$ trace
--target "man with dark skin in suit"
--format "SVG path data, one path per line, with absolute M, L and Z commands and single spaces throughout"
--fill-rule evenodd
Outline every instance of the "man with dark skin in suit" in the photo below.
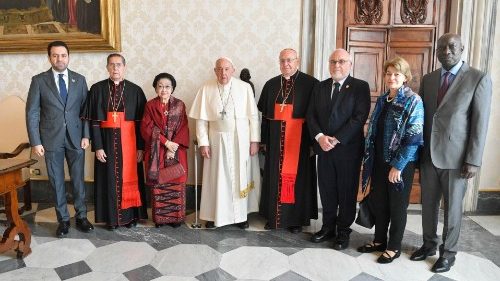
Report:
M 464 49 L 460 36 L 456 34 L 446 33 L 438 39 L 436 54 L 443 67 L 424 76 L 422 80 L 419 93 L 424 102 L 425 113 L 424 124 L 424 144 L 420 167 L 421 172 L 423 244 L 418 250 L 413 253 L 410 259 L 416 261 L 424 260 L 429 256 L 435 255 L 437 247 L 440 241 L 437 235 L 437 229 L 440 199 L 443 198 L 444 224 L 442 243 L 439 247 L 440 256 L 431 269 L 435 273 L 447 272 L 454 265 L 460 231 L 462 212 L 462 203 L 467 187 L 467 180 L 475 176 L 478 172 L 482 160 L 490 111 L 491 95 L 491 81 L 488 75 L 471 67 L 460 58 Z

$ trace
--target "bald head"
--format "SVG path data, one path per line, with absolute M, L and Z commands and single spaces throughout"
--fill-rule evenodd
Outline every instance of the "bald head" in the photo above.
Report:
M 337 82 L 342 80 L 348 76 L 350 72 L 352 64 L 350 57 L 350 55 L 346 50 L 342 49 L 337 49 L 330 55 L 329 62 L 329 69 L 332 79 Z
M 218 82 L 223 85 L 225 85 L 230 81 L 233 74 L 235 70 L 232 62 L 230 58 L 224 57 L 220 57 L 222 58 L 217 59 L 215 64 L 214 71 L 217 77 Z
M 444 69 L 449 70 L 458 63 L 460 62 L 462 53 L 463 53 L 464 47 L 462 43 L 461 38 L 458 34 L 450 33 L 446 33 L 439 38 L 437 43 L 437 47 L 436 54 L 439 61 L 442 65 Z
M 281 51 L 279 56 L 280 70 L 283 76 L 288 79 L 290 77 L 295 74 L 298 69 L 299 64 L 299 60 L 297 52 L 293 49 L 289 48 L 286 48 Z

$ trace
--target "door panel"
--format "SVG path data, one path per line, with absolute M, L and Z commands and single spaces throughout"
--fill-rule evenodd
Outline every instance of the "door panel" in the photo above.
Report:
M 373 108 L 377 97 L 384 91 L 383 66 L 386 60 L 399 56 L 408 61 L 412 72 L 413 78 L 409 85 L 414 91 L 418 92 L 421 80 L 424 75 L 437 68 L 436 59 L 434 55 L 434 50 L 437 38 L 447 31 L 449 24 L 447 12 L 451 4 L 451 0 L 339 0 L 337 8 L 338 13 L 337 26 L 337 48 L 344 48 L 350 52 L 353 60 L 353 68 L 351 72 L 354 77 L 365 80 L 369 83 Z M 410 198 L 410 203 L 420 203 L 420 197 L 419 174 L 417 169 Z M 374 21 L 377 17 L 381 21 Z M 371 14 L 366 12 L 371 10 Z

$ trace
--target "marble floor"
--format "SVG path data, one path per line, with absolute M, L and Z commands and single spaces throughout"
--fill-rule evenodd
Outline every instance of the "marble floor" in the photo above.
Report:
M 267 231 L 263 229 L 264 221 L 254 213 L 249 219 L 251 227 L 246 231 L 233 226 L 228 226 L 212 230 L 190 228 L 194 215 L 189 216 L 185 225 L 175 229 L 167 226 L 158 229 L 149 221 L 144 221 L 135 228 L 120 228 L 114 231 L 108 231 L 98 224 L 92 233 L 82 233 L 75 229 L 73 218 L 70 232 L 65 239 L 54 238 L 56 227 L 54 208 L 48 205 L 35 204 L 33 211 L 22 216 L 29 224 L 33 234 L 31 254 L 22 260 L 16 259 L 13 251 L 0 254 L 0 280 L 154 280 L 158 281 L 219 280 L 274 280 L 278 281 L 325 280 L 500 280 L 500 216 L 464 216 L 461 237 L 456 263 L 450 272 L 435 275 L 430 269 L 437 256 L 422 262 L 409 261 L 409 255 L 421 245 L 421 220 L 419 206 L 410 206 L 408 222 L 403 242 L 403 254 L 391 264 L 382 265 L 375 262 L 380 253 L 360 254 L 355 249 L 372 238 L 373 231 L 354 225 L 349 248 L 343 251 L 331 250 L 331 242 L 315 244 L 308 241 L 312 232 L 320 228 L 321 220 L 315 221 L 303 233 L 293 234 L 283 230 Z M 5 218 L 0 216 L 0 232 L 5 229 Z M 88 215 L 90 220 L 94 215 L 91 210 Z

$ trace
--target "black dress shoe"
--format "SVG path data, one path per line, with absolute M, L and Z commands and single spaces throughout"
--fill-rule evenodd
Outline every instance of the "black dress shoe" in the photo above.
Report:
M 375 243 L 373 242 L 366 244 L 357 248 L 357 251 L 361 253 L 368 253 L 385 251 L 386 249 L 386 245 L 382 243 L 377 245 L 373 244 Z
M 292 227 L 288 227 L 288 229 L 291 233 L 295 234 L 303 232 L 302 231 L 302 226 L 290 226 Z
M 113 231 L 119 227 L 116 225 L 106 225 L 106 229 L 110 231 Z
M 249 224 L 248 221 L 243 221 L 245 222 L 238 223 L 235 225 L 242 229 L 246 229 L 249 228 Z
M 394 250 L 395 254 L 394 256 L 390 256 L 390 255 L 386 250 L 377 260 L 377 262 L 383 264 L 391 263 L 391 262 L 399 257 L 400 257 L 401 251 L 397 250 Z
M 448 258 L 442 257 L 440 257 L 433 266 L 431 270 L 433 272 L 437 273 L 441 273 L 449 271 L 452 266 L 453 266 L 455 261 L 455 257 Z
M 60 238 L 64 237 L 64 235 L 67 235 L 69 231 L 70 223 L 69 221 L 61 221 L 58 226 L 56 231 L 56 235 L 59 239 Z
M 341 233 L 339 233 L 336 240 L 335 241 L 333 247 L 333 249 L 338 250 L 342 250 L 346 249 L 349 245 L 349 234 Z
M 80 218 L 82 219 L 77 218 L 76 221 L 76 228 L 83 232 L 87 233 L 93 230 L 94 228 L 92 224 L 86 219 L 88 218 Z
M 168 223 L 170 224 L 167 224 L 173 228 L 177 228 L 181 226 L 181 223 Z
M 207 221 L 205 224 L 205 228 L 207 229 L 211 229 L 215 228 L 215 225 L 213 221 Z
M 425 248 L 423 245 L 421 248 L 420 248 L 411 255 L 410 260 L 415 261 L 420 261 L 425 260 L 428 256 L 432 256 L 436 254 L 436 250 L 434 249 Z
M 322 228 L 320 231 L 313 234 L 310 240 L 314 243 L 319 243 L 330 239 L 335 237 L 335 231 L 330 229 Z
M 138 220 L 134 219 L 132 221 L 125 225 L 126 228 L 130 228 L 138 226 L 137 225 L 137 221 Z

